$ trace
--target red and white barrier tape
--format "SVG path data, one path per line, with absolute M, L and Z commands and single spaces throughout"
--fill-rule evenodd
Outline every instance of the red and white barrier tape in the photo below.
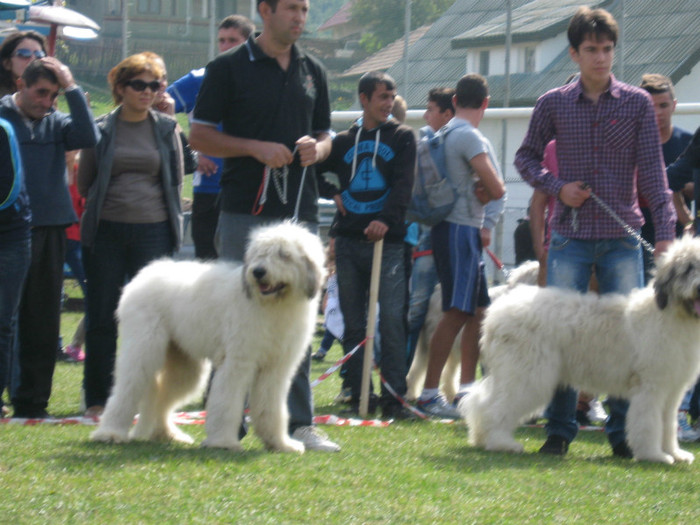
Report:
M 312 381 L 310 385 L 312 389 L 319 385 L 322 381 L 328 378 L 334 372 L 338 369 L 346 362 L 366 343 L 366 339 L 362 341 L 346 355 L 335 363 L 330 367 L 322 374 L 316 380 Z
M 7 424 L 27 426 L 35 426 L 43 424 L 58 425 L 75 425 L 94 426 L 98 424 L 99 418 L 75 417 L 68 417 L 66 418 L 28 419 L 24 418 L 6 418 L 0 419 L 0 424 Z M 313 423 L 319 425 L 343 426 L 356 427 L 376 427 L 381 428 L 388 427 L 391 423 L 390 421 L 372 420 L 365 420 L 354 418 L 345 418 L 330 414 L 314 416 Z M 206 417 L 206 411 L 198 411 L 194 412 L 180 412 L 175 414 L 173 421 L 178 425 L 204 425 Z M 139 418 L 136 416 L 135 421 Z

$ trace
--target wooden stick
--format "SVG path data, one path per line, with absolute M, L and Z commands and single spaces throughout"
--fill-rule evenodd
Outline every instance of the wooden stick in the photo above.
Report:
M 370 379 L 373 357 L 375 329 L 377 314 L 377 303 L 382 260 L 383 240 L 378 240 L 374 245 L 372 268 L 369 298 L 369 304 L 366 331 L 366 340 L 364 350 L 363 370 L 362 377 L 359 411 L 360 417 L 365 418 L 368 412 Z

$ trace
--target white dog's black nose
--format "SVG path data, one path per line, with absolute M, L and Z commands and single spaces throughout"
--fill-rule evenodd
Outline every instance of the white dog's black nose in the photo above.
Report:
M 266 269 L 262 267 L 255 267 L 252 272 L 255 278 L 259 280 L 263 278 L 266 274 Z

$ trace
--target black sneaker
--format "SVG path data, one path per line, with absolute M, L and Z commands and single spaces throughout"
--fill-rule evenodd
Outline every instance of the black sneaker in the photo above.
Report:
M 612 447 L 613 456 L 625 459 L 633 459 L 633 453 L 626 441 L 623 441 Z
M 390 405 L 382 408 L 382 419 L 387 420 L 415 421 L 420 418 L 413 412 L 401 405 Z
M 549 435 L 543 446 L 539 449 L 539 453 L 543 454 L 556 455 L 563 456 L 567 454 L 569 446 L 569 441 L 563 437 L 558 435 Z
M 12 418 L 27 419 L 50 419 L 53 417 L 44 409 L 31 409 L 25 410 L 15 409 Z

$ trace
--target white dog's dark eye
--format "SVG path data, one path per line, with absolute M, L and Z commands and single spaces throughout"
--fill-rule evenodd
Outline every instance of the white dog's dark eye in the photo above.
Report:
M 292 259 L 291 254 L 285 251 L 280 249 L 279 252 L 279 256 L 282 260 L 289 261 Z

